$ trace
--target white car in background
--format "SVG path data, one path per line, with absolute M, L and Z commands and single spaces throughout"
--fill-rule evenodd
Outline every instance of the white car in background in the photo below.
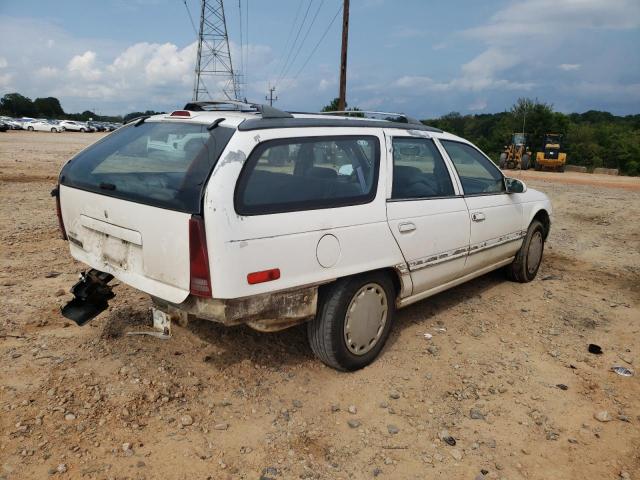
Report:
M 64 130 L 68 131 L 87 132 L 91 131 L 88 125 L 84 122 L 65 120 L 59 122 L 59 124 Z
M 55 133 L 59 133 L 63 131 L 63 128 L 57 123 L 45 120 L 35 120 L 23 123 L 23 128 L 29 131 L 46 131 Z
M 0 122 L 2 122 L 10 127 L 11 129 L 16 130 L 22 129 L 22 123 L 18 121 L 13 118 L 4 116 L 0 116 Z

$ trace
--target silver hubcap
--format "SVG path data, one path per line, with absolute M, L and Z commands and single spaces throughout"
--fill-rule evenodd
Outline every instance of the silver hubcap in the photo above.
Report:
M 379 285 L 375 283 L 369 283 L 360 288 L 353 297 L 347 309 L 344 327 L 344 337 L 346 345 L 350 352 L 356 355 L 363 355 L 370 351 L 378 342 L 383 332 L 387 321 L 388 301 L 385 290 Z
M 529 274 L 533 274 L 536 270 L 541 260 L 543 248 L 543 240 L 542 235 L 540 231 L 536 231 L 533 235 L 531 239 L 527 256 L 527 269 Z

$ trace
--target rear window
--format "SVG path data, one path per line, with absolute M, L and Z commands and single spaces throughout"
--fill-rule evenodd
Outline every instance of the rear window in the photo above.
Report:
M 265 142 L 256 147 L 246 163 L 237 186 L 235 198 L 236 210 L 241 215 L 253 215 L 336 207 L 366 203 L 374 200 L 377 183 L 380 151 L 377 136 L 329 136 L 320 137 L 292 138 Z
M 61 184 L 132 201 L 190 213 L 199 213 L 204 186 L 215 163 L 235 130 L 218 126 L 209 132 L 206 125 L 169 122 L 146 122 L 138 125 L 132 124 L 119 129 L 74 157 L 62 170 L 60 180 Z

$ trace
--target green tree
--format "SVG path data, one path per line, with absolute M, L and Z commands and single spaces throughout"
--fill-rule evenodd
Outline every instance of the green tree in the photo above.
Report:
M 45 98 L 36 98 L 33 103 L 38 112 L 39 116 L 50 118 L 56 118 L 64 116 L 65 114 L 58 99 L 54 97 L 47 97 Z
M 18 93 L 10 93 L 4 95 L 2 99 L 0 99 L 0 110 L 3 114 L 15 117 L 33 117 L 37 115 L 38 111 L 31 99 Z

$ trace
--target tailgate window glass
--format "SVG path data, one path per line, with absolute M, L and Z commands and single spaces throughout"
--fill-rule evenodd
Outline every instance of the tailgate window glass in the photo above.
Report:
M 146 122 L 136 126 L 132 124 L 122 128 L 81 152 L 64 167 L 60 180 L 62 184 L 129 200 L 191 213 L 199 213 L 202 190 L 217 159 L 234 131 L 230 128 L 218 127 L 209 132 L 206 125 L 169 122 Z
M 239 179 L 235 197 L 236 211 L 243 215 L 255 215 L 363 204 L 373 200 L 376 191 L 380 151 L 378 138 L 371 136 L 324 137 L 294 138 L 269 141 L 260 144 L 251 154 Z

